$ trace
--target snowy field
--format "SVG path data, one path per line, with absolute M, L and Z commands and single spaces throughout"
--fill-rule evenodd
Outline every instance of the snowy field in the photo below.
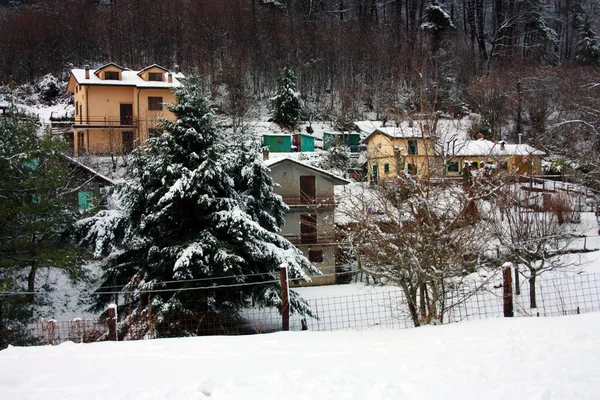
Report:
M 21 348 L 12 347 L 0 353 L 0 392 L 3 400 L 24 399 L 186 399 L 243 400 L 287 399 L 478 399 L 578 400 L 597 399 L 600 392 L 600 312 L 583 315 L 547 318 L 494 319 L 414 329 L 323 332 L 292 332 L 236 337 L 203 337 L 130 342 L 107 342 L 92 344 L 75 344 L 70 342 L 57 346 Z

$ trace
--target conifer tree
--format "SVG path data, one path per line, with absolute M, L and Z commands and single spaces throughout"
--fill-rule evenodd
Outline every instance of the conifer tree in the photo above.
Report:
M 280 73 L 277 79 L 277 91 L 275 96 L 271 98 L 272 117 L 273 121 L 283 127 L 291 129 L 296 127 L 299 119 L 301 109 L 300 94 L 297 90 L 296 83 L 296 77 L 294 73 L 290 68 L 286 67 Z
M 136 178 L 115 190 L 116 207 L 81 221 L 79 225 L 85 235 L 82 241 L 92 247 L 96 255 L 105 257 L 105 274 L 99 292 L 121 292 L 128 297 L 127 303 L 132 304 L 133 314 L 151 312 L 160 322 L 155 333 L 162 336 L 175 334 L 190 333 L 180 322 L 180 315 L 199 315 L 222 316 L 237 319 L 239 309 L 252 304 L 263 306 L 279 306 L 281 301 L 277 278 L 281 264 L 288 264 L 290 277 L 307 279 L 304 270 L 318 273 L 297 248 L 279 234 L 286 208 L 280 196 L 273 193 L 274 183 L 260 155 L 258 145 L 224 135 L 212 123 L 210 109 L 197 78 L 190 78 L 175 92 L 179 104 L 166 106 L 178 117 L 176 121 L 161 120 L 162 127 L 169 133 L 149 140 L 147 146 L 138 151 L 134 162 Z M 307 311 L 304 301 L 292 294 L 292 309 L 299 312 Z M 111 300 L 112 294 L 99 296 L 99 307 Z M 162 330 L 168 322 L 170 334 Z
M 23 344 L 27 340 L 26 325 L 32 317 L 34 308 L 43 299 L 35 294 L 40 290 L 36 285 L 38 271 L 53 269 L 63 270 L 74 279 L 82 276 L 78 255 L 67 234 L 75 219 L 75 213 L 65 200 L 68 171 L 59 161 L 58 154 L 62 148 L 62 144 L 48 135 L 39 137 L 34 120 L 12 108 L 5 117 L 0 117 L 0 349 L 9 344 Z

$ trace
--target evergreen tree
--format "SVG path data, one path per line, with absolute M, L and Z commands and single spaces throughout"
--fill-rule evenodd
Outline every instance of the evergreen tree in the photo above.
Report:
M 251 304 L 262 306 L 277 306 L 281 304 L 278 277 L 280 265 L 287 263 L 291 278 L 307 278 L 304 270 L 317 272 L 299 250 L 279 234 L 286 208 L 280 196 L 273 193 L 274 182 L 261 158 L 258 145 L 244 142 L 240 135 L 235 138 L 225 136 L 213 126 L 209 106 L 197 78 L 190 78 L 175 92 L 179 104 L 167 106 L 179 118 L 175 121 L 161 120 L 162 126 L 168 133 L 148 141 L 148 145 L 137 152 L 134 163 L 136 179 L 120 186 L 115 191 L 116 207 L 79 222 L 84 235 L 83 242 L 93 247 L 96 255 L 105 257 L 105 271 L 103 283 L 98 292 L 105 293 L 119 291 L 128 296 L 128 303 L 133 310 L 132 317 L 150 311 L 158 320 L 154 333 L 161 336 L 190 333 L 181 323 L 180 316 L 215 316 L 238 319 L 238 310 Z M 303 301 L 292 294 L 292 309 L 301 312 L 308 311 Z M 111 300 L 112 294 L 99 295 L 98 307 Z
M 425 7 L 425 11 L 423 21 L 421 25 L 421 29 L 431 31 L 433 36 L 434 52 L 439 48 L 443 33 L 448 30 L 456 28 L 450 16 L 439 4 L 437 0 L 434 0 Z
M 277 79 L 277 88 L 276 95 L 271 98 L 272 117 L 273 121 L 283 127 L 290 128 L 295 128 L 298 122 L 301 110 L 300 94 L 297 90 L 296 85 L 296 76 L 290 68 L 286 67 L 280 73 Z
M 75 220 L 75 214 L 66 203 L 64 196 L 68 173 L 57 157 L 63 145 L 47 135 L 43 137 L 38 136 L 34 120 L 12 110 L 4 117 L 0 117 L 0 293 L 0 315 L 0 349 L 9 344 L 23 344 L 26 339 L 26 324 L 32 316 L 33 307 L 42 299 L 37 296 L 36 278 L 38 271 L 49 268 L 62 269 L 75 279 L 82 274 L 78 256 L 68 238 L 67 233 Z
M 579 62 L 586 64 L 597 65 L 600 61 L 600 44 L 599 44 L 595 33 L 592 27 L 592 20 L 589 14 L 586 14 L 577 18 L 579 26 L 579 35 L 580 39 L 577 43 L 576 58 Z

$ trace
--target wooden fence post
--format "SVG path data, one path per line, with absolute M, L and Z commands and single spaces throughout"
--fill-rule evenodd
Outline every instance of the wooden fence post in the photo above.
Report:
M 503 285 L 504 317 L 514 317 L 513 305 L 512 282 L 511 263 L 507 263 L 503 264 Z
M 289 292 L 287 270 L 287 265 L 283 263 L 280 267 L 280 281 L 281 285 L 282 313 L 282 331 L 289 331 L 289 317 L 290 313 L 289 300 Z
M 117 341 L 118 340 L 117 331 L 117 305 L 115 304 L 110 304 L 108 307 L 108 322 L 109 336 L 109 340 L 113 341 Z

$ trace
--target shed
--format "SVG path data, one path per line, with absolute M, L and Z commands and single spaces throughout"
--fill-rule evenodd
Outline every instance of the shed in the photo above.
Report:
M 314 152 L 315 148 L 315 139 L 312 135 L 304 134 L 300 133 L 295 135 L 294 138 L 297 149 L 297 151 L 302 152 Z
M 291 135 L 273 134 L 263 134 L 263 146 L 268 147 L 270 152 L 292 152 L 292 139 Z M 314 151 L 314 144 L 313 149 Z
M 332 146 L 336 144 L 342 144 L 348 146 L 351 152 L 355 153 L 359 152 L 359 148 L 361 141 L 361 137 L 359 133 L 353 132 L 346 133 L 334 132 L 323 132 L 323 150 L 328 150 Z

